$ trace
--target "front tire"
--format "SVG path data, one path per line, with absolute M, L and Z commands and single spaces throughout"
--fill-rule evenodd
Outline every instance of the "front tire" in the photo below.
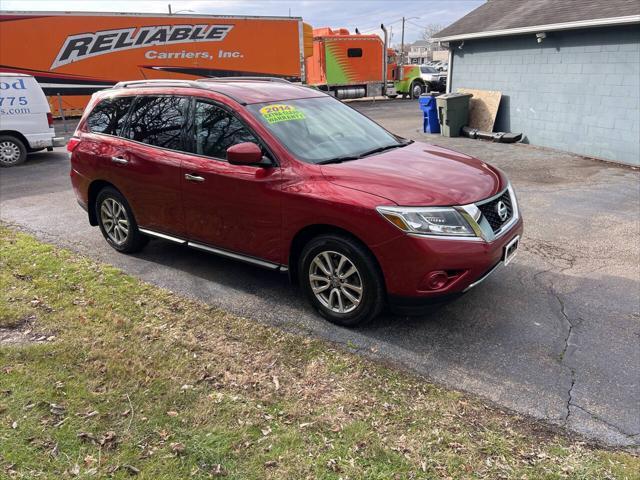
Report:
M 416 81 L 413 81 L 411 85 L 410 90 L 411 98 L 414 99 L 418 99 L 423 92 L 424 91 L 423 86 L 420 82 Z
M 303 289 L 310 302 L 323 317 L 335 324 L 348 327 L 365 324 L 377 316 L 383 308 L 385 296 L 382 276 L 372 255 L 361 245 L 349 237 L 337 235 L 322 235 L 311 240 L 303 249 L 298 267 L 298 275 Z
M 5 167 L 10 167 L 24 163 L 27 155 L 27 149 L 23 142 L 19 139 L 10 135 L 2 135 L 0 138 L 0 166 Z
M 139 231 L 138 226 L 132 211 L 125 197 L 113 187 L 106 187 L 99 192 L 96 199 L 95 206 L 96 217 L 101 231 L 105 239 L 110 246 L 121 253 L 134 253 L 139 251 L 146 245 L 148 238 Z

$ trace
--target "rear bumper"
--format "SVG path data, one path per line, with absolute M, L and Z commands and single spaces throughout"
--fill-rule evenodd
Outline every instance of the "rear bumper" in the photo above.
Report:
M 67 142 L 66 141 L 64 137 L 54 137 L 52 140 L 52 146 L 55 147 L 60 147 L 65 146 Z
M 63 146 L 65 143 L 64 138 L 60 137 L 54 137 L 53 129 L 49 129 L 51 131 L 43 133 L 25 134 L 25 137 L 31 149 L 36 149 L 59 146 Z M 55 144 L 56 141 L 63 141 L 60 145 Z
M 70 172 L 70 176 L 72 187 L 74 191 L 78 204 L 86 211 L 88 211 L 88 198 L 89 180 L 72 167 Z

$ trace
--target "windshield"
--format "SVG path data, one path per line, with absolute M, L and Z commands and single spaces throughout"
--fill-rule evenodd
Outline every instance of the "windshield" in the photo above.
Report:
M 348 160 L 374 152 L 402 146 L 406 144 L 368 118 L 340 102 L 330 97 L 310 98 L 248 105 L 248 109 L 266 128 L 270 130 L 287 149 L 299 159 L 308 163 L 327 163 Z
M 435 68 L 426 66 L 422 66 L 421 68 L 421 72 L 424 73 L 438 73 L 438 72 Z

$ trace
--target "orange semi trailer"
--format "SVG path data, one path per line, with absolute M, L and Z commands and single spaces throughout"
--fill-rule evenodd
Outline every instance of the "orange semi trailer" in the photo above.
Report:
M 243 76 L 274 76 L 296 81 L 305 81 L 305 58 L 312 54 L 312 28 L 297 17 L 248 17 L 197 15 L 176 15 L 116 13 L 2 12 L 0 16 L 0 71 L 26 73 L 34 76 L 49 97 L 53 112 L 59 112 L 58 93 L 67 114 L 83 109 L 92 92 L 124 80 L 164 78 L 189 79 L 204 77 Z
M 358 98 L 368 96 L 379 96 L 383 94 L 383 73 L 385 69 L 385 65 L 383 56 L 385 51 L 382 39 L 377 35 L 352 34 L 346 29 L 317 28 L 313 30 L 313 55 L 306 59 L 307 73 L 307 83 L 330 92 L 339 99 Z
M 115 13 L 49 12 L 0 12 L 0 71 L 31 74 L 40 83 L 49 99 L 53 114 L 60 114 L 60 103 L 65 114 L 79 114 L 93 92 L 124 80 L 168 78 L 183 79 L 232 76 L 272 76 L 305 83 L 330 92 L 340 98 L 352 98 L 382 94 L 383 43 L 377 35 L 351 35 L 344 29 L 334 31 L 328 28 L 314 30 L 299 17 L 265 17 Z

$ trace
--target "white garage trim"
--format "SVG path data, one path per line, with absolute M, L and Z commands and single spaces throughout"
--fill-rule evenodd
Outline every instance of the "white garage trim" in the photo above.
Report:
M 432 41 L 445 42 L 472 39 L 476 39 L 512 35 L 574 29 L 593 27 L 603 27 L 617 25 L 624 25 L 640 23 L 640 15 L 633 15 L 629 16 L 604 18 L 552 24 L 532 26 L 490 31 L 461 34 L 443 37 L 433 38 Z

